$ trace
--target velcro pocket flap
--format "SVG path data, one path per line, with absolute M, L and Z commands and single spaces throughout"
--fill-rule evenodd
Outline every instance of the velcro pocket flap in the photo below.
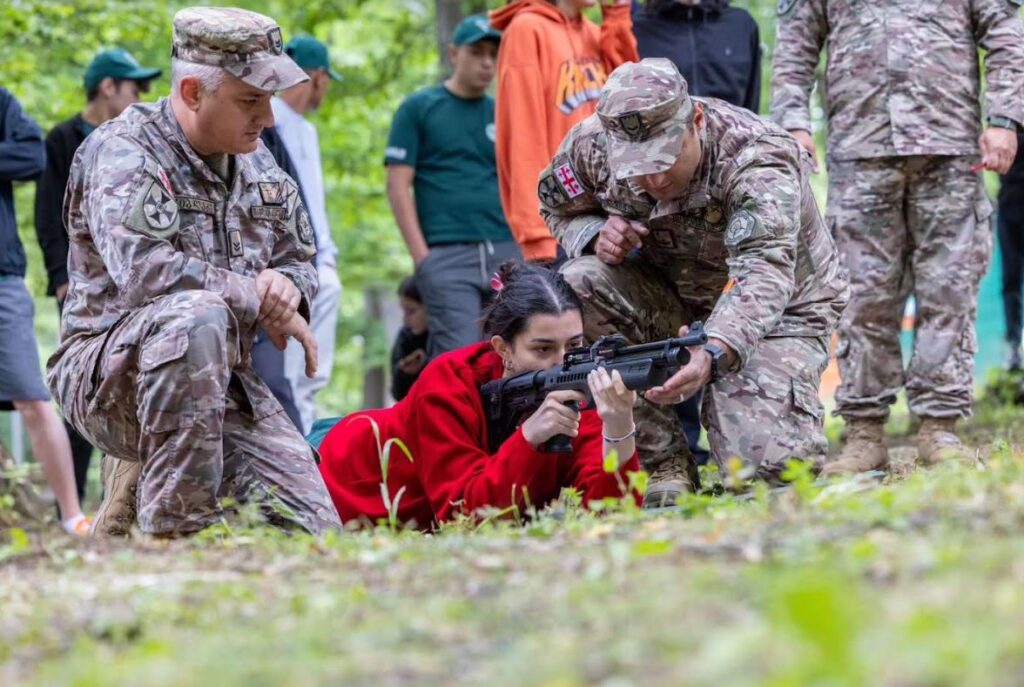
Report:
M 139 367 L 142 372 L 150 371 L 165 364 L 178 359 L 185 355 L 188 347 L 188 332 L 182 329 L 162 333 L 153 338 L 142 343 L 143 350 L 140 358 Z

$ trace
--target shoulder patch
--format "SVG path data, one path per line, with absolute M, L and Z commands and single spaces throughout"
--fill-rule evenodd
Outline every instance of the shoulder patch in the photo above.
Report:
M 735 247 L 748 240 L 759 237 L 765 233 L 762 223 L 756 215 L 747 210 L 740 210 L 729 219 L 725 234 L 725 244 L 730 247 Z
M 554 172 L 546 172 L 540 179 L 538 186 L 538 195 L 543 205 L 549 208 L 558 208 L 568 203 L 569 197 L 564 191 L 562 187 L 555 179 Z
M 791 13 L 792 11 L 801 0 L 778 0 L 777 9 L 777 16 L 784 17 Z
M 178 206 L 161 181 L 153 177 L 149 177 L 142 183 L 140 190 L 131 206 L 125 219 L 125 224 L 135 230 L 159 239 L 165 239 L 177 233 L 179 223 Z
M 570 200 L 583 194 L 584 190 L 576 175 L 576 173 L 571 163 L 568 159 L 563 159 L 560 164 L 553 165 L 553 173 L 557 182 Z

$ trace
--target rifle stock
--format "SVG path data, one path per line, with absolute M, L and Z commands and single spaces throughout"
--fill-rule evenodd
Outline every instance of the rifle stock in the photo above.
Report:
M 702 323 L 694 322 L 687 335 L 638 345 L 627 345 L 623 337 L 616 335 L 603 337 L 592 345 L 568 351 L 562 364 L 545 370 L 533 371 L 486 383 L 480 389 L 488 425 L 488 440 L 491 454 L 515 431 L 521 419 L 538 408 L 548 393 L 561 390 L 581 391 L 590 399 L 587 375 L 598 367 L 619 372 L 627 388 L 640 392 L 659 386 L 690 361 L 689 347 L 704 345 L 708 341 Z M 559 435 L 547 441 L 541 450 L 560 453 L 573 451 L 568 437 Z

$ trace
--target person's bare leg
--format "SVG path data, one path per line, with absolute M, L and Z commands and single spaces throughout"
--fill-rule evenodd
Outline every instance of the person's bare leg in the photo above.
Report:
M 40 463 L 45 478 L 53 491 L 58 503 L 62 520 L 66 521 L 81 514 L 81 509 L 77 493 L 70 444 L 64 425 L 49 401 L 17 401 L 13 403 L 21 416 L 28 434 L 33 454 Z

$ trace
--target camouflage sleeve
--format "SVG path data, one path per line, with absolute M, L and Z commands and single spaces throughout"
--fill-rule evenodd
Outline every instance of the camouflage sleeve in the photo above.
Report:
M 81 210 L 96 248 L 112 281 L 117 285 L 120 296 L 129 307 L 139 307 L 162 295 L 187 290 L 207 290 L 222 297 L 245 329 L 251 327 L 257 319 L 260 304 L 254 280 L 188 256 L 175 248 L 169 240 L 178 231 L 179 219 L 178 208 L 157 162 L 134 143 L 124 138 L 112 137 L 98 143 L 98 148 L 84 165 Z
M 312 260 L 316 253 L 314 234 L 311 221 L 295 182 L 290 179 L 287 175 L 283 175 L 283 183 L 289 186 L 289 194 L 291 207 L 284 231 L 277 233 L 269 264 L 269 267 L 283 274 L 293 282 L 303 296 L 298 311 L 309 322 L 312 302 L 318 290 L 318 277 L 315 265 Z
M 1020 124 L 1024 124 L 1024 62 L 1024 32 L 1019 11 L 1021 0 L 971 0 L 972 16 L 976 40 L 985 51 L 986 87 L 986 111 L 989 116 L 1007 117 Z
M 770 115 L 772 120 L 787 130 L 811 130 L 811 120 L 809 110 L 810 98 L 815 81 L 815 73 L 827 33 L 827 27 L 824 0 L 780 0 L 778 7 L 777 32 L 772 68 Z
M 587 252 L 590 244 L 600 231 L 607 218 L 595 193 L 596 184 L 603 162 L 598 156 L 593 137 L 579 135 L 579 125 L 566 136 L 549 165 L 541 172 L 538 182 L 538 194 L 540 201 L 541 215 L 556 239 L 570 258 L 578 257 Z
M 801 196 L 799 151 L 795 142 L 781 134 L 768 134 L 749 145 L 737 155 L 733 170 L 728 170 L 725 179 L 727 222 L 725 240 L 729 255 L 729 286 L 719 299 L 707 323 L 708 335 L 722 340 L 738 353 L 741 368 L 754 352 L 762 338 L 776 326 L 795 289 L 795 266 L 800 229 Z

